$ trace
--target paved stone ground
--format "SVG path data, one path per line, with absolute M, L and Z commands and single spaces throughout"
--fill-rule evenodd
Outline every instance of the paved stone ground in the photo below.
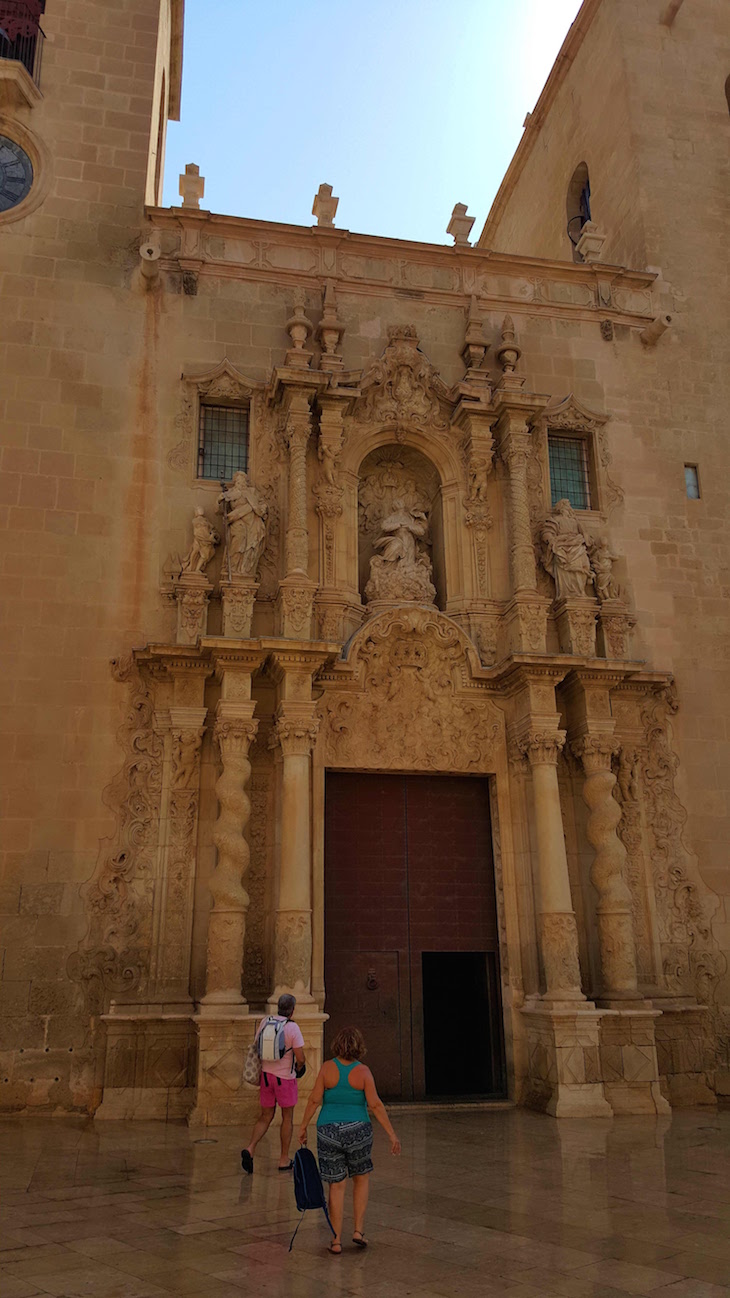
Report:
M 730 1113 L 677 1113 L 670 1119 L 629 1119 L 559 1122 L 522 1111 L 424 1113 L 411 1110 L 394 1115 L 403 1143 L 403 1158 L 393 1159 L 378 1131 L 368 1230 L 372 1247 L 361 1253 L 348 1246 L 339 1260 L 326 1254 L 327 1230 L 314 1214 L 307 1214 L 292 1254 L 287 1251 L 296 1216 L 291 1180 L 276 1173 L 276 1143 L 270 1135 L 261 1147 L 253 1179 L 239 1174 L 240 1129 L 224 1128 L 201 1133 L 217 1143 L 203 1143 L 182 1124 L 100 1123 L 80 1119 L 9 1121 L 0 1124 L 0 1194 L 3 1230 L 0 1283 L 3 1298 L 43 1295 L 96 1298 L 240 1298 L 240 1294 L 316 1298 L 324 1294 L 381 1298 L 508 1295 L 512 1298 L 617 1298 L 655 1293 L 670 1298 L 712 1298 L 730 1293 Z

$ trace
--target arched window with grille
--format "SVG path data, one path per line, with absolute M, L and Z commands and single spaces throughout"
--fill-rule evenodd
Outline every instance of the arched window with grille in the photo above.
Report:
M 582 258 L 576 247 L 585 223 L 591 220 L 591 191 L 589 174 L 587 164 L 583 161 L 576 167 L 568 187 L 566 202 L 567 232 L 572 248 L 573 261 L 581 262 Z

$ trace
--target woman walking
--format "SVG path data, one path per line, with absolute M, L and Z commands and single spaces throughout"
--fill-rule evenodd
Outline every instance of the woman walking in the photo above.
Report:
M 322 1065 L 306 1107 L 299 1133 L 299 1144 L 306 1144 L 308 1126 L 317 1108 L 322 1105 L 317 1122 L 317 1139 L 319 1170 L 323 1181 L 329 1184 L 328 1209 L 335 1235 L 329 1247 L 330 1254 L 340 1255 L 346 1181 L 348 1176 L 352 1177 L 354 1227 L 352 1239 L 357 1248 L 366 1248 L 368 1243 L 363 1232 L 369 1189 L 369 1175 L 373 1168 L 371 1157 L 373 1134 L 368 1109 L 388 1134 L 393 1155 L 400 1155 L 401 1145 L 391 1125 L 384 1105 L 378 1095 L 372 1073 L 361 1061 L 366 1053 L 364 1038 L 356 1028 L 345 1028 L 337 1034 L 332 1044 L 333 1058 Z

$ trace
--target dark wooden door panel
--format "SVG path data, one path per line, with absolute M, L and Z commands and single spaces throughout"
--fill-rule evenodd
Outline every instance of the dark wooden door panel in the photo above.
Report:
M 497 928 L 487 781 L 465 777 L 328 773 L 326 782 L 325 871 L 325 981 L 329 1019 L 325 1039 L 328 1044 L 341 1026 L 358 1025 L 366 1036 L 371 1066 L 383 1097 L 408 1099 L 426 1094 L 422 952 L 482 952 L 497 951 Z
M 325 1041 L 328 1048 L 337 1032 L 344 1027 L 355 1026 L 361 1030 L 367 1042 L 367 1063 L 372 1070 L 380 1093 L 386 1098 L 399 1097 L 403 1094 L 404 1078 L 402 1040 L 404 1023 L 408 1024 L 409 1006 L 406 999 L 404 1016 L 401 1003 L 400 957 L 398 951 L 354 951 L 338 963 L 338 983 L 331 999 L 331 1015 L 327 1024 Z

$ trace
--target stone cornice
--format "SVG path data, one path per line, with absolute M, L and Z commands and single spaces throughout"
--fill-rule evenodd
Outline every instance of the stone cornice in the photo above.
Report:
M 339 291 L 366 296 L 396 296 L 463 309 L 473 295 L 480 298 L 485 312 L 497 314 L 504 308 L 515 314 L 545 315 L 564 318 L 603 319 L 642 326 L 656 315 L 651 290 L 657 275 L 602 263 L 594 265 L 492 252 L 482 247 L 447 246 L 358 234 L 336 228 L 299 226 L 203 212 L 193 209 L 147 207 L 149 223 L 168 235 L 186 234 L 186 254 L 170 252 L 159 262 L 162 270 L 179 271 L 181 258 L 189 260 L 191 239 L 194 243 L 197 274 L 302 287 L 320 293 L 324 279 L 333 280 Z M 610 288 L 611 302 L 605 303 L 606 285 Z

